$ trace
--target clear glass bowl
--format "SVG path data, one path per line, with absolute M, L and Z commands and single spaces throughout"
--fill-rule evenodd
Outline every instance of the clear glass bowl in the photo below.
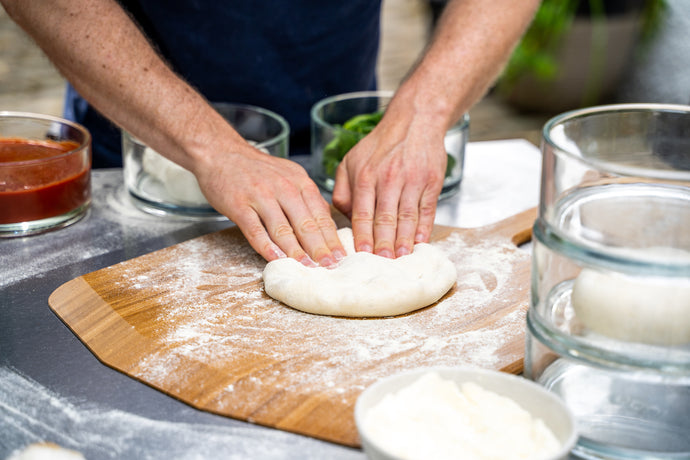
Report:
M 690 458 L 690 342 L 690 142 L 690 106 L 626 104 L 589 108 L 565 113 L 550 120 L 544 127 L 542 144 L 543 160 L 539 216 L 534 226 L 531 301 L 527 322 L 525 375 L 560 395 L 578 419 L 580 438 L 574 452 L 586 458 Z
M 91 136 L 86 128 L 70 121 L 47 115 L 17 112 L 0 112 L 0 237 L 21 237 L 40 233 L 72 224 L 83 217 L 91 202 L 90 172 L 91 168 Z
M 357 115 L 370 114 L 385 110 L 393 96 L 393 91 L 364 91 L 338 95 L 321 100 L 311 108 L 311 178 L 325 191 L 332 192 L 334 186 L 335 170 L 340 159 L 349 148 L 358 134 L 343 128 L 344 123 Z M 442 199 L 452 195 L 458 191 L 463 174 L 465 147 L 467 142 L 469 127 L 469 115 L 465 114 L 446 134 L 444 141 L 449 160 L 445 179 L 440 197 Z M 346 145 L 344 150 L 342 145 Z
M 122 131 L 122 140 L 123 162 L 125 185 L 136 206 L 149 213 L 166 216 L 179 216 L 187 218 L 207 220 L 226 219 L 212 208 L 202 193 L 194 175 L 153 150 L 127 132 Z M 228 103 L 214 103 L 214 108 L 227 120 L 241 136 L 260 150 L 277 157 L 287 158 L 289 145 L 289 126 L 283 117 L 266 109 L 248 105 Z

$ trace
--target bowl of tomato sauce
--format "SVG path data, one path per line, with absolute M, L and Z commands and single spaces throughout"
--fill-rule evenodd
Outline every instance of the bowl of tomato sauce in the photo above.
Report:
M 83 217 L 91 202 L 91 136 L 87 129 L 76 123 L 53 116 L 31 113 L 0 111 L 0 237 L 19 237 L 41 233 L 70 225 Z

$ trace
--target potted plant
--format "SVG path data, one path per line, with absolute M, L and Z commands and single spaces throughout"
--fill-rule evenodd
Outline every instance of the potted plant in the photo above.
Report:
M 511 104 L 522 110 L 556 113 L 575 108 L 594 105 L 604 102 L 610 97 L 637 51 L 653 35 L 666 8 L 666 0 L 544 0 L 538 9 L 531 25 L 514 51 L 496 87 L 496 91 Z

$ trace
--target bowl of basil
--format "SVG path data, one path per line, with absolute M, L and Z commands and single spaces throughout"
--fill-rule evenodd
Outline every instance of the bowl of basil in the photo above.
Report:
M 311 110 L 311 163 L 310 174 L 313 180 L 326 192 L 332 192 L 334 186 L 336 169 L 347 153 L 363 138 L 374 129 L 383 116 L 386 108 L 393 96 L 392 91 L 364 91 L 337 95 L 323 99 L 315 104 Z M 465 114 L 460 120 L 447 131 L 444 141 L 447 157 L 445 177 L 440 199 L 450 196 L 457 192 L 463 175 L 464 157 L 469 128 L 469 115 Z

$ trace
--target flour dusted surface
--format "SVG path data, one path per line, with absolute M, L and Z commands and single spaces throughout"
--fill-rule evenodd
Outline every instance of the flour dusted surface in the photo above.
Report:
M 292 309 L 268 297 L 262 290 L 261 273 L 265 263 L 245 243 L 231 242 L 224 232 L 199 238 L 107 269 L 118 279 L 106 287 L 116 292 L 114 298 L 145 299 L 148 306 L 138 312 L 135 299 L 127 309 L 127 323 L 151 344 L 124 372 L 200 408 L 273 427 L 272 415 L 314 406 L 308 413 L 315 418 L 343 413 L 353 438 L 344 443 L 356 443 L 356 432 L 350 411 L 359 392 L 377 379 L 402 370 L 423 366 L 466 364 L 501 369 L 521 360 L 528 283 L 515 284 L 515 270 L 529 262 L 529 255 L 508 242 L 492 239 L 468 244 L 458 232 L 434 244 L 446 253 L 458 269 L 458 285 L 436 304 L 406 316 L 376 319 L 352 319 L 313 315 Z

